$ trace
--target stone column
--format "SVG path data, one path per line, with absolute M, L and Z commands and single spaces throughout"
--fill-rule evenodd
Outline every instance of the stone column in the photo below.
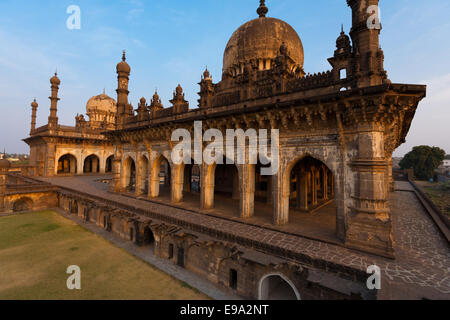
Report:
M 110 193 L 111 192 L 115 192 L 117 193 L 121 191 L 121 175 L 123 175 L 123 173 L 121 169 L 121 160 L 122 156 L 120 152 L 117 150 L 116 151 L 112 162 L 113 178 L 112 182 L 109 188 Z
M 99 172 L 102 174 L 105 174 L 106 170 L 106 159 L 103 155 L 103 157 L 99 158 L 100 163 L 99 164 L 100 168 Z
M 390 192 L 394 192 L 395 190 L 395 183 L 393 177 L 393 164 L 392 157 L 391 155 L 388 159 L 388 166 L 387 170 L 388 178 L 388 189 Z
M 184 171 L 185 165 L 183 164 L 175 165 L 175 163 L 172 167 L 171 174 L 172 174 L 171 181 L 171 201 L 174 203 L 178 203 L 182 201 L 183 199 L 184 173 Z
M 77 157 L 75 161 L 77 162 L 76 169 L 77 169 L 75 173 L 74 171 L 74 174 L 82 175 L 84 172 L 84 161 L 82 161 L 82 157 L 78 158 Z M 71 172 L 72 170 L 72 164 L 71 166 Z M 73 161 L 71 157 L 71 162 Z
M 210 209 L 214 208 L 214 202 L 215 172 L 215 165 L 208 166 L 207 164 L 203 163 L 201 167 L 202 172 L 201 175 L 201 209 Z
M 56 175 L 57 165 L 54 163 L 58 160 L 55 157 L 56 145 L 52 142 L 48 142 L 47 146 L 46 163 L 46 176 L 48 177 L 52 177 Z
M 246 218 L 251 218 L 254 214 L 254 204 L 255 182 L 255 165 L 247 164 L 243 165 L 240 165 L 239 175 L 240 193 L 240 217 L 245 219 Z
M 355 180 L 353 186 L 352 194 L 353 204 L 347 230 L 346 239 L 345 243 L 348 247 L 392 258 L 394 257 L 394 239 L 392 221 L 390 211 L 388 205 L 388 196 L 386 179 L 386 173 L 388 165 L 384 150 L 384 129 L 381 125 L 375 124 L 360 124 L 357 129 L 358 156 L 351 161 Z
M 160 170 L 160 161 L 156 160 L 154 160 L 154 161 L 150 166 L 149 188 L 148 192 L 149 192 L 148 196 L 150 199 L 153 198 L 157 198 L 159 195 L 160 180 L 159 176 Z
M 273 224 L 280 225 L 287 224 L 289 220 L 289 207 L 290 185 L 290 175 L 285 178 L 289 181 L 283 181 L 283 176 L 284 168 L 280 168 L 279 172 L 275 175 L 272 176 L 272 183 L 273 187 L 274 201 Z
M 141 196 L 142 194 L 143 179 L 142 178 L 142 160 L 136 152 L 136 160 L 135 164 L 136 172 L 136 176 L 135 195 L 137 196 Z

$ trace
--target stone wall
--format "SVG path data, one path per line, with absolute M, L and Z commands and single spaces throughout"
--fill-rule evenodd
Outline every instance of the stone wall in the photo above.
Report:
M 360 282 L 351 277 L 328 274 L 325 278 L 322 274 L 327 270 L 320 270 L 279 258 L 271 254 L 249 248 L 230 242 L 217 240 L 207 235 L 188 230 L 176 225 L 154 219 L 117 206 L 107 200 L 103 203 L 79 194 L 75 194 L 63 190 L 59 194 L 59 207 L 67 213 L 75 215 L 124 239 L 146 248 L 156 256 L 168 260 L 174 264 L 184 268 L 205 278 L 224 290 L 230 290 L 244 298 L 253 299 L 263 298 L 268 299 L 277 297 L 271 295 L 282 294 L 281 298 L 308 299 L 361 299 L 373 298 L 365 288 L 365 282 Z M 272 290 L 272 283 L 282 287 L 280 292 Z

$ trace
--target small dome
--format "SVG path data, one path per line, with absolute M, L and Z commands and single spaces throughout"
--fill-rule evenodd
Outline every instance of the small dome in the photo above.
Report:
M 61 81 L 60 80 L 57 76 L 57 73 L 55 73 L 55 75 L 50 79 L 50 83 L 53 85 L 58 85 L 56 86 L 60 85 Z
M 34 100 L 31 104 L 31 107 L 36 108 L 38 107 L 38 104 L 35 98 Z
M 301 67 L 303 67 L 304 61 L 304 49 L 300 38 L 295 30 L 287 23 L 281 20 L 275 18 L 265 17 L 266 10 L 263 5 L 259 11 L 260 17 L 244 24 L 236 30 L 230 39 L 226 47 L 224 55 L 223 70 L 227 71 L 234 68 L 239 67 L 243 64 L 252 63 L 256 63 L 261 60 L 274 60 L 280 54 L 280 47 L 287 51 L 292 60 Z
M 145 96 L 144 98 L 143 96 L 140 100 L 141 105 L 142 104 L 145 104 L 146 102 Z
M 337 38 L 336 42 L 336 46 L 338 49 L 342 48 L 346 48 L 350 46 L 351 46 L 350 38 L 346 35 L 344 31 L 342 30 L 339 37 Z
M 11 166 L 10 162 L 9 161 L 5 159 L 1 159 L 0 162 L 0 168 L 5 169 L 10 168 Z
M 122 61 L 118 63 L 116 68 L 117 72 L 131 73 L 131 69 L 130 67 L 126 61 L 126 56 L 125 51 L 123 52 Z
M 94 113 L 100 111 L 115 113 L 116 113 L 116 102 L 115 100 L 104 93 L 100 94 L 100 95 L 92 97 L 87 103 L 86 107 L 87 113 Z

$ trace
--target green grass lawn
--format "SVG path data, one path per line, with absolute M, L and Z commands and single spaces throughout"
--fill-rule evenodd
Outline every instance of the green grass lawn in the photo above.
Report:
M 417 184 L 419 184 L 429 197 L 434 203 L 440 209 L 442 213 L 450 217 L 450 183 L 439 183 L 421 182 Z
M 0 217 L 0 299 L 137 299 L 161 299 L 165 300 L 188 299 L 209 299 L 205 296 L 187 285 L 156 269 L 119 248 L 97 235 L 86 230 L 69 220 L 51 211 Z M 78 265 L 81 269 L 81 290 L 68 290 L 66 283 L 70 275 L 65 272 L 70 265 Z

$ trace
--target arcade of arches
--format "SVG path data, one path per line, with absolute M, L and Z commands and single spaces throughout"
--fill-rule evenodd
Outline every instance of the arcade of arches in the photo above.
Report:
M 95 173 L 95 174 L 112 173 L 113 169 L 113 164 L 114 156 L 110 156 L 106 158 L 100 157 L 94 154 L 89 155 L 83 160 L 78 158 L 72 154 L 68 153 L 59 157 L 57 164 L 57 174 L 60 175 L 92 174 Z
M 278 193 L 274 186 L 274 177 L 261 174 L 261 170 L 264 166 L 260 163 L 256 165 L 240 165 L 228 164 L 224 157 L 223 164 L 203 165 L 188 164 L 184 165 L 174 165 L 161 154 L 149 162 L 147 155 L 140 155 L 137 165 L 130 155 L 120 165 L 121 192 L 130 193 L 139 197 L 145 196 L 152 200 L 166 203 L 171 202 L 187 209 L 201 211 L 214 215 L 236 219 L 242 219 L 247 223 L 262 225 L 271 225 L 282 230 L 323 239 L 335 243 L 339 241 L 336 232 L 336 222 L 337 208 L 334 201 L 335 195 L 335 185 L 333 172 L 322 162 L 310 156 L 306 156 L 292 162 L 286 170 L 290 174 L 285 174 L 283 184 L 290 189 L 287 193 L 288 211 L 288 222 L 281 224 L 274 223 L 275 208 L 274 197 Z

